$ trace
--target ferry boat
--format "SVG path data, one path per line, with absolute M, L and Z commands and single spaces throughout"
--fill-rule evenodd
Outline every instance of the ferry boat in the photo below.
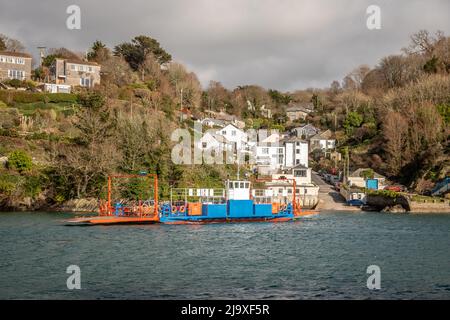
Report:
M 258 221 L 279 222 L 293 221 L 303 217 L 318 214 L 317 210 L 303 210 L 300 206 L 300 200 L 295 198 L 295 180 L 291 180 L 293 188 L 293 197 L 290 202 L 275 201 L 271 189 L 252 189 L 252 181 L 242 180 L 229 180 L 225 182 L 225 188 L 221 189 L 199 188 L 172 188 L 170 194 L 170 200 L 158 202 L 158 181 L 156 175 L 152 176 L 154 180 L 154 198 L 143 201 L 126 202 L 122 201 L 113 201 L 111 195 L 112 178 L 125 177 L 125 175 L 108 177 L 108 201 L 100 205 L 99 216 L 78 218 L 67 221 L 66 225 L 100 225 L 123 224 L 149 224 L 153 223 L 174 224 L 194 224 L 240 222 L 254 222 Z M 126 175 L 128 177 L 137 175 Z

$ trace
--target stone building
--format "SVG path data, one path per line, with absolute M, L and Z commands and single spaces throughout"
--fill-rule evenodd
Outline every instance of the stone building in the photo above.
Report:
M 14 79 L 23 80 L 31 80 L 32 58 L 30 54 L 24 53 L 14 52 L 0 51 L 0 80 Z
M 50 68 L 50 79 L 52 83 L 59 84 L 63 84 L 72 86 L 93 87 L 98 84 L 100 84 L 100 72 L 101 66 L 94 62 L 89 62 L 81 60 L 68 59 L 56 58 L 55 61 Z

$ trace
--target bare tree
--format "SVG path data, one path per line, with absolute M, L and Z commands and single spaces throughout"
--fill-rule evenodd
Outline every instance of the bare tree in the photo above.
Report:
M 1 41 L 3 48 L 4 46 L 3 50 L 14 52 L 24 52 L 25 48 L 24 46 L 19 40 L 8 37 L 6 35 L 0 34 L 0 43 Z
M 443 31 L 437 31 L 434 36 L 430 34 L 427 30 L 421 30 L 410 37 L 411 41 L 410 45 L 407 47 L 402 49 L 405 53 L 410 54 L 424 54 L 431 57 L 436 44 L 445 38 Z
M 400 172 L 400 170 L 404 163 L 403 158 L 408 137 L 408 122 L 398 112 L 390 111 L 386 115 L 383 124 L 383 134 L 386 141 L 385 146 L 385 150 L 388 155 L 389 170 L 391 174 L 396 175 Z

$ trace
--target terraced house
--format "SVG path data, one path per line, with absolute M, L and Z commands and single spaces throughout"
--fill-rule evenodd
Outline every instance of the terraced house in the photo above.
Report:
M 31 55 L 25 53 L 0 51 L 0 80 L 11 79 L 26 80 L 30 80 L 31 78 L 32 59 Z
M 57 58 L 50 68 L 51 77 L 51 81 L 57 84 L 61 84 L 73 86 L 93 87 L 97 84 L 100 84 L 100 67 L 97 63 L 84 61 L 83 60 L 63 59 Z

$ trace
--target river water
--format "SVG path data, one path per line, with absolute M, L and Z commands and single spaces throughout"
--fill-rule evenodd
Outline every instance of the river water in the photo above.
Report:
M 217 224 L 196 226 L 174 225 L 68 227 L 61 224 L 62 220 L 73 217 L 72 213 L 0 213 L 0 299 L 258 299 L 450 299 L 450 215 L 418 214 L 414 215 L 367 213 L 326 212 L 300 222 L 269 223 Z M 78 265 L 81 271 L 81 290 L 68 290 L 66 283 L 69 274 L 65 272 L 69 265 Z M 368 290 L 366 283 L 369 276 L 366 272 L 369 265 L 378 265 L 381 271 L 381 290 Z

